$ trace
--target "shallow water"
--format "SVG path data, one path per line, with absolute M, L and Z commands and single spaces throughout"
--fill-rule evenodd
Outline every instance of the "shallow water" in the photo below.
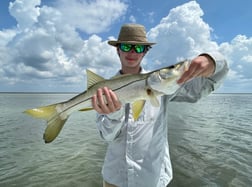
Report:
M 76 112 L 70 117 L 62 131 L 55 141 L 49 144 L 44 144 L 42 137 L 45 126 L 45 121 L 34 119 L 22 113 L 26 109 L 38 106 L 50 104 L 68 99 L 74 96 L 74 94 L 0 94 L 0 186 L 38 187 L 43 186 L 52 187 L 56 186 L 97 187 L 102 185 L 102 178 L 100 173 L 106 148 L 106 144 L 100 139 L 94 122 L 95 112 Z M 170 150 L 174 174 L 174 178 L 169 187 L 200 187 L 204 186 L 211 187 L 246 187 L 252 185 L 252 127 L 251 123 L 252 115 L 252 94 L 214 94 L 202 100 L 196 104 L 180 103 L 171 103 L 169 114 L 169 138 Z

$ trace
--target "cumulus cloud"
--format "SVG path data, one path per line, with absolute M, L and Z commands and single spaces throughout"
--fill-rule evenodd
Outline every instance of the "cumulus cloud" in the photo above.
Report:
M 124 15 L 127 9 L 127 5 L 123 3 L 118 0 L 99 0 L 91 1 L 83 0 L 85 1 L 71 0 L 72 1 L 66 0 L 58 0 L 57 7 L 64 16 L 64 22 L 89 34 L 94 33 L 98 33 L 109 29 L 109 26 L 121 16 Z
M 90 68 L 95 67 L 94 71 L 107 74 L 104 70 L 108 63 L 112 63 L 111 68 L 120 66 L 118 62 L 113 63 L 116 58 L 116 53 L 99 36 L 92 34 L 87 37 L 84 41 L 77 30 L 79 29 L 86 33 L 98 33 L 107 30 L 111 24 L 121 17 L 127 8 L 127 5 L 117 0 L 85 1 L 68 1 L 60 0 L 55 3 L 53 7 L 45 6 L 41 6 L 41 0 L 17 0 L 9 3 L 9 12 L 17 21 L 17 27 L 13 29 L 0 31 L 0 60 L 1 70 L 0 68 L 1 85 L 15 85 L 18 90 L 20 83 L 28 85 L 32 83 L 30 90 L 32 90 L 34 85 L 43 82 L 49 85 L 48 81 L 56 92 L 60 85 L 67 87 L 66 85 L 75 86 L 84 80 L 85 74 L 84 70 L 88 67 Z M 0 91 L 4 91 L 4 86 L 1 87 Z M 83 90 L 84 84 L 83 82 L 81 87 Z
M 42 5 L 40 0 L 17 0 L 10 3 L 9 8 L 10 13 L 17 21 L 17 27 L 12 29 L 0 30 L 0 91 L 82 91 L 85 87 L 85 69 L 88 68 L 101 75 L 107 77 L 111 77 L 120 66 L 115 48 L 107 45 L 107 38 L 102 38 L 100 34 L 110 29 L 112 25 L 118 22 L 118 20 L 125 18 L 128 6 L 125 1 L 113 0 L 81 1 L 75 0 L 71 1 L 63 0 L 58 0 L 50 6 Z M 224 85 L 220 90 L 224 92 L 237 91 L 235 92 L 243 91 L 248 87 L 252 88 L 252 79 L 250 71 L 252 67 L 252 39 L 242 35 L 236 36 L 232 41 L 220 44 L 216 44 L 211 37 L 213 30 L 202 18 L 204 13 L 199 4 L 195 1 L 191 1 L 175 8 L 171 9 L 168 15 L 161 19 L 159 23 L 148 31 L 148 39 L 157 43 L 149 52 L 143 62 L 145 68 L 150 70 L 172 64 L 182 59 L 191 58 L 200 53 L 213 50 L 219 50 L 226 56 L 230 66 L 230 71 Z M 134 14 L 128 18 L 134 22 L 136 18 Z M 80 33 L 80 31 L 86 34 L 84 38 Z M 149 14 L 153 18 L 154 13 Z M 111 39 L 115 39 L 112 35 Z
M 252 66 L 252 37 L 248 38 L 247 36 L 242 35 L 238 35 L 229 43 L 222 43 L 219 48 L 222 53 L 226 56 L 230 66 L 230 72 L 228 78 L 227 76 L 226 86 L 229 90 L 233 90 L 235 92 L 245 92 L 249 91 L 252 92 L 251 87 L 252 89 L 252 76 L 251 72 Z
M 39 15 L 39 7 L 35 7 L 38 5 L 40 5 L 41 1 L 42 0 L 17 0 L 14 2 L 10 2 L 9 9 L 10 14 L 17 20 L 18 24 L 18 26 L 22 29 L 29 27 L 34 23 L 37 22 L 37 18 Z
M 163 18 L 158 25 L 151 29 L 148 34 L 149 40 L 157 42 L 157 44 L 152 50 L 150 55 L 149 55 L 154 64 L 151 64 L 152 68 L 154 67 L 172 64 L 182 59 L 189 58 L 193 57 L 205 51 L 217 50 L 217 44 L 211 40 L 210 33 L 211 29 L 209 25 L 202 20 L 203 12 L 200 7 L 195 0 L 175 8 L 171 9 L 169 15 Z
M 213 30 L 202 18 L 203 12 L 199 5 L 196 1 L 191 1 L 175 8 L 171 9 L 170 13 L 160 21 L 161 22 L 148 32 L 148 39 L 158 43 L 153 48 L 148 56 L 148 61 L 153 63 L 147 63 L 149 68 L 153 69 L 171 64 L 185 58 L 192 58 L 203 52 L 214 51 L 216 50 L 221 52 L 226 57 L 230 67 L 230 71 L 223 87 L 218 91 L 223 92 L 252 92 L 252 75 L 250 70 L 252 69 L 252 39 L 242 35 L 238 35 L 230 42 L 223 43 L 219 45 L 211 38 L 211 33 Z

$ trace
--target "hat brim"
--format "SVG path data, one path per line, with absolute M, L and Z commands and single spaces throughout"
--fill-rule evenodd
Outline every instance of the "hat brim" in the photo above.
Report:
M 134 44 L 149 45 L 154 45 L 157 43 L 150 42 L 146 42 L 132 41 L 117 41 L 111 40 L 107 42 L 109 43 L 108 44 L 116 47 L 117 45 L 121 43 L 130 44 Z

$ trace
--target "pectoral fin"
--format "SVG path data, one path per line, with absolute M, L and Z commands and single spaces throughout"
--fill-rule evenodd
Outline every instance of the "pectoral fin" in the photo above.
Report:
M 150 103 L 155 107 L 159 107 L 160 105 L 159 101 L 155 95 L 152 89 L 151 88 L 147 88 L 146 91 L 146 92 L 149 97 Z
M 159 107 L 160 105 L 159 101 L 155 95 L 154 95 L 150 97 L 150 100 L 151 104 L 155 107 Z
M 132 103 L 132 107 L 133 117 L 135 121 L 138 119 L 141 113 L 145 103 L 145 100 L 137 100 L 139 101 L 134 101 L 136 102 Z

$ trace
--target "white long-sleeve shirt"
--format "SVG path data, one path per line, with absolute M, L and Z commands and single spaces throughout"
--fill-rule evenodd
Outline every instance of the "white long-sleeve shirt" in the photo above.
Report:
M 103 166 L 102 173 L 104 180 L 119 187 L 164 187 L 172 180 L 172 170 L 169 152 L 167 133 L 169 102 L 177 101 L 178 102 L 195 102 L 204 96 L 206 96 L 218 87 L 228 71 L 227 63 L 221 55 L 217 53 L 208 53 L 215 61 L 216 66 L 214 74 L 210 77 L 206 78 L 201 77 L 195 78 L 181 86 L 173 95 L 165 95 L 159 98 L 161 103 L 160 107 L 153 107 L 148 100 L 146 102 L 144 108 L 138 120 L 134 121 L 132 114 L 131 105 L 127 104 L 118 111 L 108 115 L 97 115 L 97 126 L 101 136 L 105 140 L 109 142 L 109 143 Z

